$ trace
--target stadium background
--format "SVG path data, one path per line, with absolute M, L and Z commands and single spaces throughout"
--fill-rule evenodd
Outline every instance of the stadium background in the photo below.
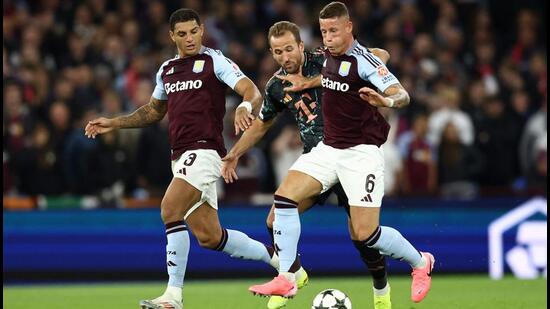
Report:
M 307 49 L 321 45 L 317 14 L 326 1 L 108 1 L 104 0 L 76 1 L 47 0 L 39 1 L 3 1 L 3 283 L 96 281 L 101 280 L 164 280 L 164 236 L 158 206 L 170 176 L 166 120 L 147 129 L 124 130 L 89 140 L 83 134 L 84 123 L 99 115 L 112 116 L 131 111 L 148 102 L 158 66 L 176 52 L 168 36 L 168 16 L 176 8 L 189 7 L 199 12 L 206 27 L 205 45 L 220 49 L 240 66 L 261 90 L 277 68 L 268 50 L 266 34 L 271 23 L 287 19 L 299 24 Z M 399 228 L 416 246 L 437 253 L 440 273 L 487 273 L 489 265 L 487 228 L 491 222 L 533 197 L 547 195 L 547 80 L 546 1 L 518 1 L 474 0 L 452 1 L 437 0 L 407 1 L 380 1 L 346 1 L 353 15 L 356 35 L 369 46 L 385 48 L 392 55 L 388 65 L 413 97 L 410 106 L 402 110 L 383 110 L 393 129 L 384 148 L 386 156 L 386 196 L 381 222 Z M 231 186 L 219 182 L 221 221 L 227 226 L 243 230 L 256 239 L 268 241 L 263 222 L 276 187 L 302 149 L 291 115 L 282 114 L 274 127 L 257 147 L 240 160 L 239 181 Z M 316 207 L 304 216 L 300 248 L 304 263 L 314 275 L 362 275 L 366 272 L 348 238 L 344 211 L 333 206 Z M 256 263 L 237 261 L 200 248 L 193 239 L 188 270 L 188 278 L 270 276 L 270 269 Z M 229 149 L 236 139 L 231 132 L 232 112 L 240 99 L 227 92 L 226 145 Z M 517 245 L 517 225 L 504 234 L 504 252 Z M 406 273 L 403 263 L 390 262 L 390 273 Z M 546 223 L 546 209 L 532 218 Z

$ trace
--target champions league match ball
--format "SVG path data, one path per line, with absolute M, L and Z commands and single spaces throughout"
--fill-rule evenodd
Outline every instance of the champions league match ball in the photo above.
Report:
M 335 289 L 327 289 L 317 294 L 313 301 L 311 309 L 352 309 L 351 299 L 344 293 L 342 291 Z

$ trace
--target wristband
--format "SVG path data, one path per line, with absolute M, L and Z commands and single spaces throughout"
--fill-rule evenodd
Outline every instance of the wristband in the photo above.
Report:
M 390 98 L 385 98 L 387 102 L 386 106 L 390 108 L 392 108 L 394 105 L 394 99 Z
M 247 113 L 252 113 L 252 106 L 250 102 L 248 101 L 243 101 L 243 102 L 239 104 L 237 108 L 244 107 L 249 112 Z

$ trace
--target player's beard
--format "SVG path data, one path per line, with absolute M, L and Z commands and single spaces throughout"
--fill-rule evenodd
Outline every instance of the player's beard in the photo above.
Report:
M 285 71 L 289 74 L 294 74 L 298 72 L 299 71 L 299 67 L 297 63 L 293 62 L 289 62 L 289 63 L 284 65 L 284 67 Z

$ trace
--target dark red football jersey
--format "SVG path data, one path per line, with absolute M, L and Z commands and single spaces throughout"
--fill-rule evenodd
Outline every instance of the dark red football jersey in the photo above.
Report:
M 163 63 L 156 75 L 156 86 L 153 93 L 154 98 L 160 100 L 166 100 L 168 105 L 169 129 L 169 137 L 172 153 L 172 159 L 176 159 L 187 150 L 200 149 L 212 149 L 217 151 L 221 157 L 225 156 L 226 152 L 222 135 L 223 127 L 223 120 L 225 113 L 225 95 L 227 85 L 233 89 L 239 80 L 245 76 L 236 64 L 224 56 L 220 51 L 209 48 L 203 46 L 197 55 L 185 58 L 176 57 Z
M 380 146 L 386 141 L 389 129 L 389 125 L 375 107 L 360 98 L 357 90 L 366 86 L 373 89 L 383 91 L 390 86 L 399 82 L 395 76 L 391 73 L 379 58 L 374 55 L 358 42 L 354 41 L 353 45 L 345 54 L 338 56 L 332 56 L 329 51 L 325 50 L 326 59 L 322 71 L 322 79 L 323 95 L 322 99 L 324 126 L 324 144 L 340 149 L 352 147 L 361 144 L 370 144 Z

